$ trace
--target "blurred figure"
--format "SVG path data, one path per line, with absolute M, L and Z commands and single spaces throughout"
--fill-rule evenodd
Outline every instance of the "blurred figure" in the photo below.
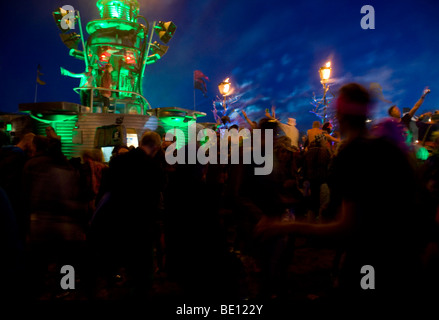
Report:
M 10 202 L 16 218 L 22 242 L 24 241 L 29 227 L 29 217 L 26 213 L 23 201 L 23 190 L 22 177 L 23 169 L 27 160 L 34 155 L 35 149 L 33 142 L 35 134 L 31 133 L 26 133 L 15 146 L 9 145 L 3 146 L 0 150 L 0 185 L 4 190 Z
M 308 211 L 307 214 L 308 221 L 313 221 L 316 217 L 318 222 L 321 222 L 324 212 L 328 204 L 329 192 L 327 184 L 328 183 L 329 167 L 331 160 L 331 153 L 328 144 L 329 142 L 324 138 L 320 141 L 317 135 L 309 146 L 303 157 L 303 180 L 308 183 L 310 193 L 306 195 Z
M 62 75 L 71 77 L 76 78 L 80 78 L 80 85 L 78 85 L 82 88 L 92 88 L 94 85 L 95 80 L 93 74 L 93 70 L 92 66 L 89 66 L 86 72 L 80 73 L 73 73 L 61 67 L 61 73 Z M 91 91 L 92 90 L 84 89 L 80 91 L 81 100 L 81 104 L 84 106 L 89 106 L 90 102 L 90 99 Z
M 379 138 L 386 139 L 400 148 L 404 153 L 408 153 L 409 149 L 403 137 L 403 131 L 401 127 L 396 122 L 391 119 L 385 119 L 375 124 L 371 129 L 371 135 Z
M 395 105 L 391 106 L 388 110 L 388 113 L 391 117 L 396 119 L 404 125 L 408 130 L 410 127 L 410 123 L 412 118 L 423 103 L 427 94 L 429 94 L 431 90 L 427 88 L 425 88 L 422 95 L 409 112 L 402 117 L 401 116 L 401 110 Z
M 328 122 L 325 122 L 322 127 L 322 131 L 326 133 L 339 141 L 340 141 L 340 138 L 338 132 L 334 132 L 332 123 Z M 327 139 L 327 142 L 328 148 L 332 156 L 334 154 L 338 146 L 338 142 L 332 141 Z
M 319 121 L 314 121 L 311 129 L 307 130 L 308 143 L 308 148 L 315 146 L 327 146 L 327 142 L 331 142 L 338 143 L 340 142 L 340 140 L 333 137 L 325 131 L 321 129 L 321 125 Z
M 99 193 L 103 175 L 108 166 L 103 163 L 103 155 L 101 149 L 95 149 L 91 150 L 84 150 L 82 153 L 82 158 L 83 162 L 81 170 L 81 180 L 82 189 L 81 187 L 82 198 L 86 205 L 87 217 L 85 221 L 89 221 L 96 207 L 96 200 Z
M 127 278 L 132 281 L 135 292 L 133 293 L 135 298 L 144 297 L 150 293 L 153 273 L 153 229 L 160 201 L 160 194 L 163 189 L 164 179 L 163 165 L 158 155 L 161 150 L 161 140 L 159 134 L 148 130 L 144 133 L 139 142 L 139 147 L 113 158 L 109 168 L 109 192 L 104 196 L 99 204 L 91 222 L 90 232 L 88 238 L 91 247 L 95 270 L 102 272 L 108 277 L 114 276 L 122 268 L 126 268 Z
M 49 138 L 61 140 L 61 137 L 57 135 L 53 127 L 52 126 L 48 126 L 45 128 L 46 136 Z
M 414 131 L 418 131 L 416 126 L 411 128 L 412 117 L 413 118 L 416 112 L 424 102 L 426 95 L 430 93 L 430 89 L 425 88 L 421 97 L 409 112 L 402 116 L 401 110 L 395 105 L 391 106 L 388 110 L 390 117 L 396 121 L 401 124 L 404 133 L 403 135 L 407 145 L 410 147 L 414 139 L 413 140 Z
M 242 110 L 242 113 L 246 121 L 249 125 L 251 130 L 256 129 L 257 127 L 257 122 L 253 121 L 249 119 L 246 112 L 244 111 L 246 110 Z
M 329 122 L 327 122 L 323 124 L 322 129 L 324 131 L 328 134 L 331 134 L 333 129 L 333 127 L 331 123 Z
M 10 138 L 9 134 L 5 132 L 6 131 L 0 129 L 0 148 L 5 145 L 9 145 L 10 143 Z
M 419 169 L 419 176 L 421 189 L 420 192 L 419 210 L 426 222 L 425 234 L 427 245 L 423 257 L 423 274 L 425 282 L 427 285 L 427 292 L 431 292 L 434 299 L 439 295 L 439 275 L 438 271 L 439 265 L 439 133 L 437 132 L 433 136 L 434 145 L 431 156 L 427 159 Z
M 80 235 L 76 234 L 76 231 L 59 228 L 52 228 L 53 234 L 45 233 L 44 227 L 50 228 L 51 224 L 57 225 L 57 223 L 75 224 L 75 229 L 79 220 L 78 212 L 82 209 L 79 203 L 79 177 L 74 169 L 67 160 L 61 151 L 61 146 L 59 140 L 42 136 L 37 136 L 33 139 L 35 151 L 35 156 L 28 160 L 23 170 L 23 194 L 27 212 L 33 217 L 32 226 L 31 240 L 44 241 L 51 239 L 81 239 Z
M 199 164 L 176 164 L 167 166 L 168 180 L 164 194 L 165 206 L 165 215 L 166 271 L 171 279 L 180 285 L 185 297 L 200 299 L 237 298 L 239 293 L 237 275 L 235 267 L 239 262 L 229 250 L 226 242 L 225 229 L 228 224 L 220 210 L 230 210 L 232 204 L 226 194 L 225 188 L 228 184 L 230 165 L 210 163 L 206 166 Z M 188 148 L 186 144 L 185 154 L 187 162 Z M 209 152 L 216 152 L 213 148 Z
M 266 112 L 266 117 L 272 120 L 276 121 L 279 127 L 290 140 L 291 144 L 291 146 L 298 150 L 299 150 L 299 132 L 296 126 L 296 119 L 292 118 L 288 118 L 288 120 L 287 124 L 281 123 L 279 120 L 275 119 L 275 108 L 273 105 L 272 109 L 272 113 L 273 115 L 272 117 L 269 113 L 267 109 Z
M 111 73 L 113 70 L 112 64 L 108 63 L 105 66 L 104 71 L 102 77 L 100 86 L 104 88 L 111 89 L 113 82 Z M 112 97 L 112 92 L 108 90 L 101 90 L 100 93 L 102 97 L 104 103 L 103 108 L 103 112 L 105 113 L 109 111 L 110 101 L 111 95 Z
M 7 196 L 3 189 L 0 186 L 0 248 L 3 260 L 0 266 L 0 271 L 2 275 L 4 275 L 2 282 L 2 290 L 0 297 L 3 302 L 14 301 L 20 301 L 22 302 L 25 297 L 24 292 L 26 292 L 24 286 L 26 282 L 24 277 L 25 265 L 25 253 L 24 246 L 14 212 Z
M 430 153 L 434 150 L 435 144 L 435 136 L 439 130 L 439 113 L 432 113 L 430 112 L 426 114 L 422 118 L 420 117 L 416 123 L 418 130 L 418 141 L 420 145 L 426 148 Z M 425 121 L 427 117 L 429 119 Z
M 416 184 L 414 170 L 406 156 L 400 149 L 387 139 L 371 138 L 366 127 L 366 121 L 370 106 L 370 96 L 366 89 L 354 83 L 341 87 L 336 104 L 341 134 L 345 137 L 345 141 L 334 161 L 332 168 L 331 189 L 332 199 L 338 206 L 338 218 L 333 222 L 325 224 L 283 223 L 262 221 L 258 227 L 260 232 L 280 234 L 287 233 L 296 233 L 310 236 L 342 238 L 340 266 L 338 282 L 341 303 L 378 305 L 389 306 L 392 302 L 401 303 L 414 301 L 418 282 L 419 268 L 420 231 L 417 220 L 412 218 L 415 211 L 414 197 Z M 364 276 L 361 272 L 364 265 L 372 266 L 376 273 L 376 288 L 372 290 L 363 290 L 360 284 Z M 405 199 L 396 202 L 395 199 Z
M 33 140 L 36 155 L 27 161 L 23 170 L 23 196 L 27 214 L 30 216 L 30 232 L 28 241 L 30 260 L 28 273 L 30 286 L 37 299 L 49 282 L 53 283 L 62 265 L 73 263 L 71 261 L 80 261 L 79 257 L 81 252 L 85 233 L 84 226 L 81 220 L 82 209 L 79 199 L 79 176 L 74 168 L 70 164 L 62 153 L 60 140 L 37 135 Z M 49 293 L 55 297 L 60 290 Z
M 302 201 L 301 196 L 297 189 L 295 164 L 295 155 L 296 149 L 292 147 L 290 139 L 285 136 L 276 136 L 278 129 L 278 122 L 267 117 L 259 120 L 259 127 L 262 131 L 261 140 L 254 140 L 253 143 L 260 144 L 262 152 L 266 152 L 266 141 L 270 136 L 268 132 L 272 131 L 273 143 L 273 169 L 269 175 L 254 175 L 254 168 L 259 165 L 253 163 L 239 166 L 238 170 L 234 170 L 233 179 L 236 190 L 234 202 L 234 212 L 237 222 L 237 228 L 238 248 L 242 254 L 255 261 L 255 267 L 260 270 L 257 292 L 258 298 L 269 299 L 281 298 L 286 296 L 289 289 L 286 285 L 286 279 L 289 263 L 294 250 L 294 236 L 279 235 L 267 240 L 260 241 L 254 237 L 253 230 L 258 220 L 262 216 L 288 220 L 294 219 L 294 214 Z

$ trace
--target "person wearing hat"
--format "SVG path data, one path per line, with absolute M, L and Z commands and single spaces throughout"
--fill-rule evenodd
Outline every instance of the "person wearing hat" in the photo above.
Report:
M 275 108 L 273 105 L 272 110 L 273 115 L 272 117 L 269 113 L 267 108 L 266 113 L 266 117 L 270 119 L 271 120 L 276 121 L 279 127 L 284 133 L 291 141 L 291 146 L 295 148 L 297 150 L 299 150 L 299 131 L 296 126 L 296 119 L 292 118 L 288 118 L 287 124 L 282 123 L 277 119 L 273 116 L 275 116 Z

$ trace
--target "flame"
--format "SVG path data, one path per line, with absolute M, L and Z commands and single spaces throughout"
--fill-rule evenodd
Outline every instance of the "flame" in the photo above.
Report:
M 327 68 L 331 67 L 331 62 L 330 61 L 326 63 L 326 66 Z

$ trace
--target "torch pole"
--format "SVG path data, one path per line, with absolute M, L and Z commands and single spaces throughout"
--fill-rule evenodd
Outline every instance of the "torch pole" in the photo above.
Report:
M 85 69 L 88 70 L 88 62 L 86 48 L 84 40 L 84 38 L 81 21 L 80 14 L 80 12 L 76 10 L 77 14 L 78 21 L 80 33 L 82 44 L 84 57 L 85 65 Z

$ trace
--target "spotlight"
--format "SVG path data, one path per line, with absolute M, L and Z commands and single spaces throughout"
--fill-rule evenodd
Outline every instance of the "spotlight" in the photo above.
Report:
M 156 26 L 155 27 L 155 31 L 158 36 L 163 43 L 168 43 L 174 34 L 176 30 L 176 25 L 171 21 L 167 22 L 159 21 L 158 25 Z
M 165 55 L 167 51 L 169 47 L 170 46 L 162 45 L 160 44 L 155 41 L 155 42 L 151 44 L 151 50 L 153 54 L 157 54 L 161 57 L 163 57 L 164 53 Z
M 75 28 L 75 10 L 70 6 L 64 6 L 59 8 L 55 11 L 52 14 L 56 23 L 58 28 L 64 33 L 71 30 Z
M 71 50 L 71 49 L 75 49 L 75 51 L 78 47 L 81 36 L 78 34 L 74 32 L 68 34 L 64 33 L 61 33 L 60 36 L 63 43 Z

